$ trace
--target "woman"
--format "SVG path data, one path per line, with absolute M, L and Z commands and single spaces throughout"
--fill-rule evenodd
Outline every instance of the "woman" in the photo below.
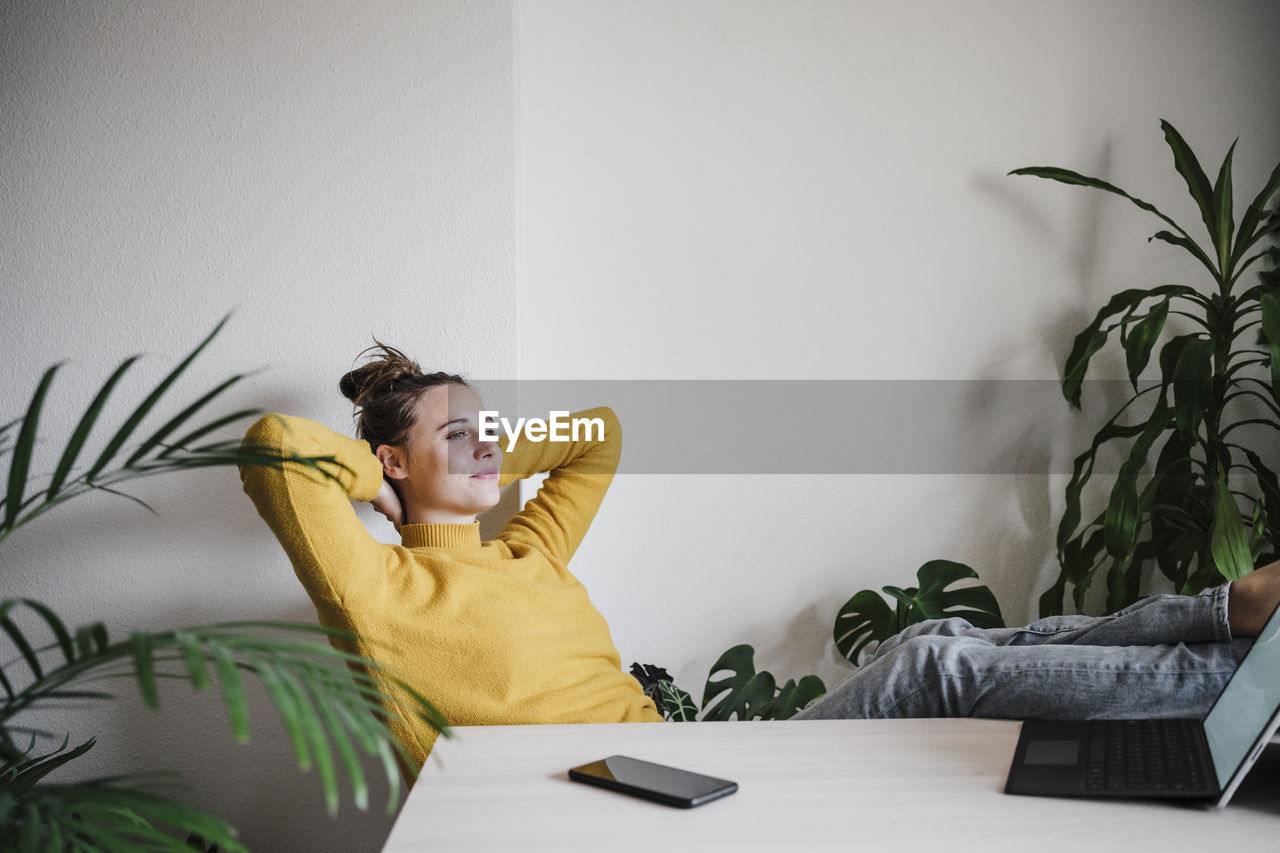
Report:
M 302 418 L 266 415 L 249 429 L 244 442 L 311 457 L 333 456 L 336 481 L 299 466 L 241 469 L 244 487 L 288 554 L 323 623 L 356 635 L 354 650 L 401 674 L 455 725 L 655 721 L 663 720 L 634 678 L 623 672 L 607 625 L 568 566 L 612 479 L 620 456 L 621 430 L 612 411 L 601 407 L 580 414 L 605 421 L 604 435 L 566 442 L 518 442 L 509 454 L 478 435 L 480 398 L 459 376 L 424 372 L 398 350 L 378 344 L 370 361 L 341 378 L 340 391 L 358 407 L 357 441 Z M 476 515 L 498 503 L 500 486 L 539 472 L 551 472 L 537 494 L 491 541 L 481 542 Z M 399 527 L 401 546 L 381 544 L 369 535 L 350 501 L 369 501 Z M 396 709 L 410 723 L 395 730 L 417 764 L 424 761 L 436 734 L 429 726 Z
M 622 438 L 617 419 L 608 408 L 578 414 L 605 420 L 604 440 L 518 443 L 505 459 L 497 444 L 478 437 L 480 398 L 459 376 L 423 372 L 399 351 L 379 344 L 372 361 L 344 376 L 339 388 L 359 409 L 357 442 L 303 419 L 272 415 L 252 426 L 245 441 L 309 456 L 334 456 L 339 484 L 301 468 L 242 470 L 245 488 L 285 548 L 323 623 L 357 635 L 356 650 L 401 672 L 455 724 L 658 721 L 662 718 L 632 677 L 623 673 L 606 624 L 567 567 L 617 469 Z M 881 645 L 871 660 L 796 718 L 916 716 L 1060 717 L 1203 716 L 1280 599 L 1280 562 L 1198 596 L 1155 596 L 1109 617 L 1058 616 L 1020 629 L 979 630 L 958 619 L 922 623 Z M 489 542 L 480 542 L 476 515 L 498 502 L 499 486 L 543 470 L 551 473 L 537 495 Z M 369 501 L 399 527 L 402 546 L 381 545 L 369 536 L 349 501 Z M 435 732 L 423 724 L 396 732 L 419 764 L 428 752 Z

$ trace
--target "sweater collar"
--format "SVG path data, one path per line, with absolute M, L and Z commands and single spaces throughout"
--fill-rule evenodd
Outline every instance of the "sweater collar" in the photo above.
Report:
M 407 524 L 401 526 L 400 531 L 403 546 L 409 548 L 427 547 L 450 548 L 465 550 L 479 550 L 481 545 L 479 521 L 468 524 L 446 524 L 442 523 L 424 524 Z

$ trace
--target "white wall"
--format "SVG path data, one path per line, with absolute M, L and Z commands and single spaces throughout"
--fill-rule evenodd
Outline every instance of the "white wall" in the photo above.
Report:
M 7 2 L 0 16 L 0 373 L 5 391 L 0 421 L 19 414 L 46 364 L 69 360 L 53 390 L 47 437 L 65 440 L 81 408 L 119 360 L 136 351 L 147 354 L 122 394 L 131 405 L 232 308 L 236 314 L 181 387 L 184 403 L 235 371 L 262 368 L 219 411 L 250 405 L 308 415 L 342 429 L 350 424 L 350 409 L 336 383 L 374 334 L 414 354 L 424 365 L 479 376 L 509 376 L 516 370 L 512 8 L 500 2 Z M 131 629 L 244 618 L 314 620 L 314 612 L 282 553 L 242 492 L 234 470 L 155 480 L 134 490 L 159 509 L 158 519 L 125 500 L 87 498 L 52 514 L 3 544 L 4 596 L 38 596 L 74 624 L 102 618 L 119 638 Z M 255 708 L 253 747 L 237 746 L 216 700 L 192 701 L 176 687 L 159 715 L 137 709 L 134 700 L 68 721 L 79 738 L 98 735 L 99 772 L 174 767 L 184 770 L 195 801 L 233 820 L 253 850 L 378 850 L 391 824 L 381 813 L 359 819 L 347 798 L 338 824 L 326 820 L 315 776 L 299 774 L 265 704 Z
M 1197 277 L 1170 247 L 1145 241 L 1160 225 L 1119 199 L 1005 173 L 1023 165 L 1059 165 L 1106 177 L 1198 228 L 1199 220 L 1162 139 L 1159 118 L 1171 120 L 1215 171 L 1235 135 L 1238 205 L 1251 200 L 1277 160 L 1280 96 L 1269 71 L 1280 30 L 1280 6 L 1266 2 L 928 0 L 839 2 L 546 0 L 518 4 L 519 341 L 523 378 L 1055 380 L 1073 337 L 1113 291 Z M 574 564 L 612 626 L 623 659 L 665 664 L 698 698 L 714 656 L 739 641 L 755 645 L 758 664 L 785 678 L 816 671 L 831 683 L 849 670 L 834 652 L 829 633 L 838 607 L 859 588 L 912 582 L 918 565 L 939 556 L 970 563 L 993 588 L 1011 622 L 1035 617 L 1038 596 L 1056 575 L 1052 540 L 1071 458 L 1085 448 L 1061 397 L 999 423 L 958 405 L 935 412 L 940 433 L 997 430 L 1040 467 L 1027 475 L 627 476 L 619 479 Z M 794 430 L 758 436 L 771 450 L 860 437 L 797 417 Z M 673 410 L 664 438 L 718 450 Z M 1121 378 L 1124 365 L 1113 358 L 1098 365 Z
M 1213 161 L 1237 134 L 1240 185 L 1257 185 L 1276 154 L 1280 99 L 1269 76 L 1280 15 L 1272 2 L 744 2 L 494 2 L 52 3 L 6 1 L 0 8 L 0 369 L 8 418 L 22 406 L 44 365 L 69 358 L 49 419 L 50 436 L 66 434 L 87 395 L 126 353 L 149 353 L 138 373 L 153 380 L 233 306 L 237 314 L 185 385 L 192 393 L 241 368 L 269 367 L 230 399 L 346 424 L 335 381 L 374 333 L 429 364 L 484 378 L 1053 378 L 1073 331 L 1115 288 L 1180 273 L 1172 253 L 1144 242 L 1153 225 L 1119 202 L 1003 173 L 1016 166 L 1053 163 L 1100 174 L 1187 216 L 1156 122 L 1167 116 Z M 665 664 L 698 693 L 712 658 L 733 642 L 753 642 L 764 665 L 783 675 L 844 673 L 827 640 L 834 610 L 856 588 L 908 581 L 920 561 L 941 555 L 973 563 L 997 589 L 1010 619 L 1027 619 L 1048 576 L 1062 479 L 1045 476 L 620 476 L 574 565 L 612 625 L 623 659 Z M 34 525 L 5 544 L 5 596 L 39 596 L 74 623 L 103 617 L 115 631 L 242 617 L 311 619 L 311 607 L 230 471 L 153 482 L 136 490 L 161 510 L 157 520 L 128 502 L 88 499 Z M 170 765 L 187 771 L 197 801 L 233 819 L 255 850 L 377 850 L 390 824 L 380 816 L 324 821 L 314 778 L 298 774 L 263 708 L 253 749 L 232 745 L 221 711 L 176 689 L 161 716 L 122 705 L 77 719 L 77 735 L 99 734 L 102 773 Z

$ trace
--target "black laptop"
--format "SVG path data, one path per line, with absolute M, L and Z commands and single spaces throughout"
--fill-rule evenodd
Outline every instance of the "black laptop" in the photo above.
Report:
M 1050 796 L 1171 798 L 1201 800 L 1223 808 L 1280 725 L 1280 611 L 1278 607 L 1204 720 L 1170 719 L 1060 721 L 1052 720 L 1024 721 L 1004 793 Z

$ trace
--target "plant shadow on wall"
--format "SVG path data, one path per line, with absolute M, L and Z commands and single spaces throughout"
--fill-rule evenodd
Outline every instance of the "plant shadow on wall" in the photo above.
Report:
M 1123 197 L 1169 226 L 1149 237 L 1185 250 L 1208 274 L 1208 288 L 1176 283 L 1124 290 L 1112 297 L 1075 339 L 1064 366 L 1061 392 L 1079 410 L 1090 360 L 1114 339 L 1122 350 L 1132 391 L 1075 460 L 1056 537 L 1059 576 L 1040 599 L 1040 616 L 1063 614 L 1069 590 L 1075 611 L 1085 613 L 1087 592 L 1100 576 L 1106 585 L 1105 611 L 1115 611 L 1148 594 L 1155 571 L 1185 595 L 1240 577 L 1280 555 L 1280 488 L 1275 471 L 1264 462 L 1280 434 L 1280 210 L 1270 207 L 1280 191 L 1280 163 L 1236 223 L 1234 217 L 1233 142 L 1212 183 L 1189 145 L 1168 121 L 1160 122 L 1177 171 L 1192 196 L 1209 238 L 1205 245 L 1153 205 L 1105 181 L 1058 167 L 1025 167 L 1011 172 L 1097 189 Z M 872 590 L 859 591 L 841 607 L 834 626 L 835 646 L 855 666 L 867 648 L 924 619 L 959 615 L 979 627 L 1004 626 L 997 602 L 987 586 L 950 587 L 978 575 L 965 565 L 937 559 L 920 567 L 917 588 L 884 587 L 894 606 Z M 740 645 L 729 650 L 713 664 L 703 696 L 703 719 L 786 719 L 823 692 L 823 684 L 812 675 L 779 688 L 769 672 L 754 672 L 752 646 Z M 668 720 L 696 720 L 698 708 L 661 667 L 634 665 L 632 670 Z M 1103 449 L 1119 449 L 1123 461 L 1102 510 L 1085 517 L 1095 465 Z M 1257 271 L 1258 283 L 1242 289 L 1243 274 L 1269 258 L 1272 269 Z M 1159 380 L 1142 377 L 1154 355 Z
M 368 787 L 361 755 L 375 757 L 390 784 L 388 814 L 397 806 L 402 782 L 397 760 L 413 765 L 389 726 L 395 722 L 379 688 L 395 691 L 399 702 L 447 736 L 446 722 L 429 701 L 376 662 L 344 651 L 353 637 L 318 625 L 277 622 L 235 622 L 193 626 L 158 632 L 132 631 L 127 639 L 113 641 L 100 621 L 71 630 L 51 608 L 38 601 L 14 598 L 0 602 L 0 691 L 0 849 L 21 851 L 68 850 L 189 851 L 193 848 L 245 851 L 229 823 L 170 796 L 175 774 L 142 774 L 53 783 L 48 777 L 90 752 L 96 740 L 43 730 L 39 714 L 76 703 L 112 700 L 106 686 L 121 679 L 134 681 L 146 706 L 158 708 L 161 679 L 185 680 L 198 692 L 218 684 L 237 741 L 249 740 L 248 707 L 243 678 L 248 674 L 260 680 L 283 722 L 302 769 L 316 768 L 330 814 L 336 814 L 340 797 L 339 774 L 346 776 L 357 809 L 368 809 Z M 211 466 L 304 466 L 324 478 L 337 478 L 337 463 L 329 457 L 302 457 L 213 437 L 220 429 L 260 413 L 244 409 L 193 425 L 213 400 L 244 378 L 242 373 L 224 381 L 145 434 L 141 428 L 188 367 L 222 329 L 225 319 L 143 399 L 120 425 L 107 430 L 98 419 L 138 357 L 126 358 L 95 394 L 63 448 L 48 480 L 31 478 L 42 412 L 60 365 L 51 366 L 41 378 L 24 415 L 0 425 L 0 456 L 7 468 L 0 504 L 0 540 L 73 498 L 97 492 L 129 498 L 119 488 L 135 479 Z

